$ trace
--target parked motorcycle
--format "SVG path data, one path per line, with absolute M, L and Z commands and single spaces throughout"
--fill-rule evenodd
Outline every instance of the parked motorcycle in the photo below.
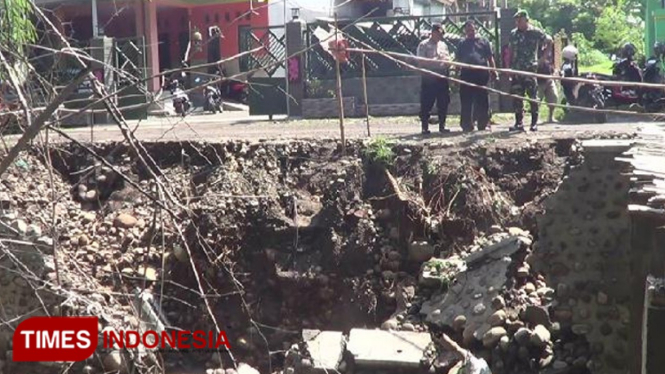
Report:
M 229 99 L 243 104 L 248 105 L 248 85 L 246 82 L 234 79 L 224 79 L 220 85 L 220 89 L 222 96 Z M 222 70 L 223 71 L 217 71 L 217 74 L 222 77 L 226 77 L 226 72 Z
M 597 84 L 587 84 L 564 80 L 561 82 L 564 95 L 563 104 L 567 103 L 572 106 L 577 106 L 598 109 L 605 109 L 604 87 Z M 566 78 L 578 77 L 593 80 L 597 79 L 596 75 L 592 73 L 579 74 L 577 61 L 578 51 L 574 46 L 571 45 L 564 48 L 562 52 L 563 62 L 561 70 L 562 76 Z M 598 123 L 605 123 L 608 116 L 604 113 L 592 113 L 593 119 Z M 587 116 L 591 114 L 590 112 L 580 112 L 579 116 Z
M 191 108 L 191 103 L 187 94 L 182 88 L 181 82 L 177 79 L 172 79 L 167 85 L 166 89 L 168 89 L 173 97 L 172 100 L 176 113 L 184 117 Z
M 214 115 L 218 112 L 223 113 L 223 104 L 221 92 L 217 86 L 217 84 L 211 84 L 209 80 L 204 80 L 197 78 L 195 82 L 205 84 L 204 93 L 204 103 L 203 108 L 205 112 L 212 112 Z

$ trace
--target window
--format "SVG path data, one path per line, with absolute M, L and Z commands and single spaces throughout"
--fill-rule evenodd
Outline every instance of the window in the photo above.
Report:
M 230 16 L 230 15 L 227 11 L 225 14 L 225 20 L 226 22 L 230 22 L 231 21 Z
M 219 13 L 216 13 L 215 16 L 215 23 L 219 23 L 220 20 Z
M 205 23 L 208 24 L 210 23 L 210 18 L 209 14 L 206 14 L 205 19 Z

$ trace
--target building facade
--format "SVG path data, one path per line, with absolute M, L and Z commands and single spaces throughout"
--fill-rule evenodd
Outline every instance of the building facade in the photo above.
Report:
M 37 0 L 37 4 L 42 7 L 62 34 L 73 44 L 79 46 L 89 46 L 92 39 L 104 37 L 141 40 L 145 48 L 145 63 L 148 77 L 162 71 L 180 66 L 181 61 L 186 58 L 193 64 L 212 62 L 237 54 L 239 50 L 238 27 L 248 25 L 254 27 L 268 26 L 271 3 L 266 0 L 61 0 Z M 153 91 L 159 90 L 160 82 L 159 78 L 149 80 L 148 88 Z M 237 71 L 237 63 L 226 66 L 230 72 Z M 188 56 L 185 55 L 192 40 Z

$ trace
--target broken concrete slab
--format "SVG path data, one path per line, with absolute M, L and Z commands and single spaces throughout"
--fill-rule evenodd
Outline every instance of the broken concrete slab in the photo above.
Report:
M 466 269 L 466 263 L 459 259 L 452 257 L 447 259 L 443 259 L 433 258 L 423 264 L 421 267 L 419 278 L 419 283 L 424 286 L 429 287 L 440 287 L 447 286 L 458 274 Z
M 312 366 L 316 371 L 327 372 L 336 372 L 342 360 L 345 343 L 344 337 L 342 332 L 332 331 L 308 330 L 303 330 L 302 335 L 308 352 L 312 362 Z
M 443 326 L 453 326 L 453 322 L 457 316 L 462 315 L 467 317 L 466 325 L 475 339 L 482 340 L 483 336 L 492 327 L 488 322 L 489 316 L 493 313 L 492 300 L 504 286 L 507 280 L 507 272 L 512 260 L 508 257 L 501 257 L 482 266 L 459 274 L 456 281 L 445 294 L 436 296 L 424 303 L 420 311 L 425 316 L 427 322 Z
M 469 255 L 464 259 L 468 265 L 472 265 L 483 260 L 488 259 L 496 260 L 506 256 L 510 256 L 519 250 L 519 249 L 522 244 L 529 245 L 531 244 L 531 239 L 523 236 L 510 236 L 494 244 L 483 247 L 481 250 L 474 252 Z
M 421 366 L 421 361 L 426 355 L 427 350 L 432 342 L 431 337 L 429 333 L 424 333 L 400 331 L 393 331 L 358 329 L 352 329 L 349 336 L 349 340 L 347 346 L 347 351 L 353 355 L 356 365 L 361 368 L 377 368 L 386 367 L 417 368 Z

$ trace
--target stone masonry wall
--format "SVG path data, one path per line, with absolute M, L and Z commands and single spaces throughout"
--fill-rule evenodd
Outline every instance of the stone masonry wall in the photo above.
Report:
M 420 75 L 398 77 L 376 77 L 367 79 L 367 91 L 371 115 L 416 115 L 419 109 L 420 81 Z M 343 79 L 342 89 L 344 97 L 355 97 L 358 104 L 363 104 L 364 100 L 362 78 Z M 459 114 L 459 91 L 451 89 L 451 102 L 449 108 L 449 114 Z M 335 80 L 321 80 L 321 86 L 324 91 L 334 91 L 336 86 Z M 499 100 L 497 94 L 490 94 L 490 104 L 493 111 L 497 112 L 499 108 Z M 400 108 L 396 113 L 394 107 Z M 360 115 L 364 115 L 364 110 Z
M 630 218 L 627 212 L 629 186 L 629 176 L 621 175 L 622 165 L 614 159 L 627 149 L 623 145 L 600 143 L 588 143 L 584 148 L 585 161 L 569 173 L 560 186 L 558 191 L 546 200 L 546 214 L 538 219 L 539 236 L 536 248 L 530 261 L 533 269 L 543 273 L 549 284 L 556 285 L 556 298 L 552 309 L 554 320 L 559 322 L 563 331 L 586 337 L 589 346 L 565 347 L 568 356 L 563 358 L 568 364 L 577 366 L 584 364 L 594 373 L 612 374 L 625 373 L 627 366 L 630 286 Z

